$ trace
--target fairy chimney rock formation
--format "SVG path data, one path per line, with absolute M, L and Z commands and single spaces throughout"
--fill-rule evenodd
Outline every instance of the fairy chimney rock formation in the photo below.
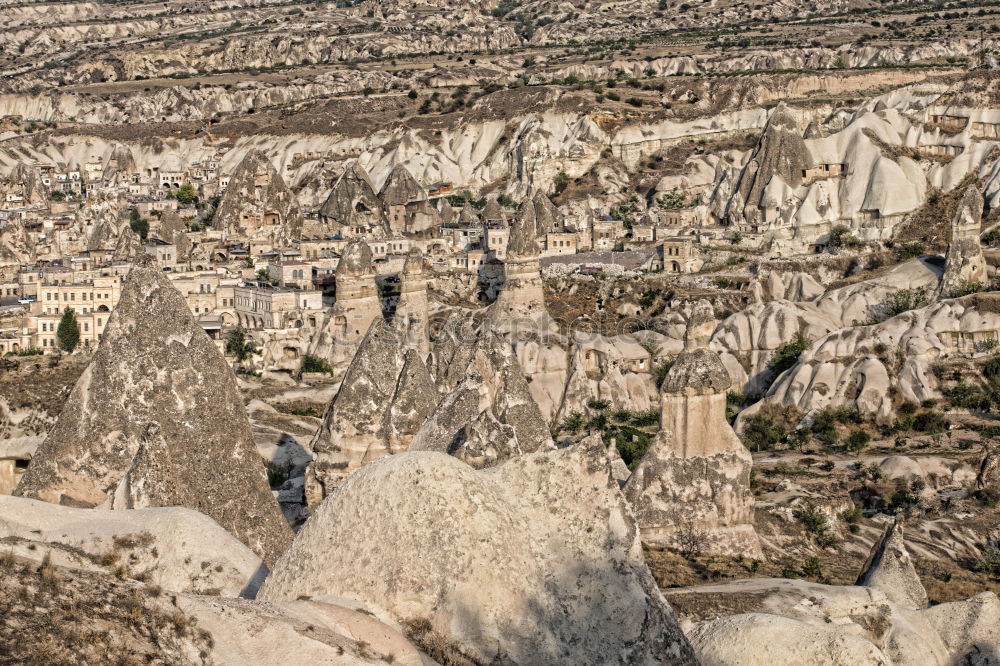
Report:
M 272 564 L 292 539 L 290 531 L 269 488 L 263 463 L 255 448 L 250 423 L 232 371 L 213 342 L 196 323 L 184 298 L 171 284 L 151 255 L 140 254 L 126 279 L 119 304 L 113 312 L 92 361 L 77 382 L 55 424 L 37 452 L 14 494 L 62 504 L 91 507 L 111 501 L 114 507 L 184 506 L 207 514 L 268 562 Z
M 413 246 L 407 255 L 400 278 L 400 292 L 393 319 L 394 326 L 402 333 L 404 345 L 417 351 L 425 359 L 430 350 L 428 323 L 429 311 L 427 289 L 427 276 L 424 270 L 423 256 L 419 248 Z
M 308 505 L 316 505 L 337 486 L 341 480 L 362 466 L 387 455 L 405 450 L 416 433 L 435 407 L 438 394 L 423 361 L 415 351 L 406 349 L 402 335 L 379 317 L 372 322 L 335 395 L 311 444 L 315 457 L 307 475 L 306 496 Z
M 883 591 L 890 601 L 899 605 L 914 608 L 926 608 L 929 603 L 926 591 L 921 582 L 904 542 L 902 526 L 895 519 L 885 529 L 880 539 L 874 544 L 867 560 L 855 584 Z
M 552 448 L 553 444 L 545 419 L 533 397 L 513 349 L 504 338 L 492 332 L 486 332 L 479 342 L 465 371 L 465 379 L 444 397 L 410 443 L 410 450 L 427 450 L 448 453 L 477 468 L 493 466 L 515 456 Z
M 725 207 L 724 216 L 732 224 L 760 224 L 774 221 L 772 216 L 765 216 L 765 191 L 774 186 L 771 180 L 778 179 L 791 189 L 797 188 L 802 182 L 802 172 L 811 166 L 810 155 L 795 118 L 785 104 L 781 103 L 772 112 L 758 142 L 747 163 L 740 174 L 734 190 Z M 779 211 L 770 211 L 775 215 Z
M 327 318 L 310 347 L 310 353 L 328 359 L 333 369 L 335 378 L 340 378 L 351 362 L 372 321 L 383 316 L 375 282 L 375 273 L 370 246 L 363 240 L 357 239 L 350 242 L 345 249 L 336 270 L 335 278 L 336 288 L 336 300 Z
M 952 222 L 952 233 L 946 257 L 946 267 L 938 291 L 940 298 L 952 298 L 968 285 L 981 285 L 988 282 L 987 266 L 980 242 L 981 223 L 984 201 L 977 187 L 969 186 L 964 192 Z
M 228 233 L 237 237 L 255 240 L 266 240 L 276 243 L 286 243 L 297 239 L 301 236 L 304 219 L 298 201 L 268 158 L 258 150 L 252 150 L 243 159 L 233 173 L 220 201 L 214 224 Z
M 540 269 L 540 250 L 536 241 L 533 224 L 530 220 L 516 219 L 511 228 L 504 265 L 504 282 L 494 303 L 489 308 L 488 321 L 499 330 L 506 330 L 520 323 L 524 325 L 529 320 L 534 320 L 546 313 L 543 284 Z
M 691 545 L 684 542 L 697 541 L 702 550 L 719 554 L 760 553 L 760 544 L 752 525 L 754 501 L 749 486 L 752 458 L 725 418 L 726 394 L 731 385 L 731 379 L 718 354 L 705 347 L 716 324 L 709 305 L 702 303 L 697 306 L 688 323 L 684 350 L 679 354 L 664 381 L 661 391 L 661 428 L 623 490 L 635 509 L 644 542 L 652 545 L 679 548 Z
M 319 210 L 320 220 L 345 237 L 364 234 L 386 235 L 386 227 L 383 219 L 381 204 L 367 172 L 356 160 L 341 176 L 334 185 L 332 191 Z

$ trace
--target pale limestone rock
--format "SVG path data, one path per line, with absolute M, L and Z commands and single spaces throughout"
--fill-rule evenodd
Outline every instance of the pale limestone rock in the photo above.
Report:
M 553 446 L 547 425 L 532 396 L 519 364 L 509 343 L 495 333 L 485 332 L 465 371 L 465 379 L 444 397 L 410 442 L 410 450 L 437 451 L 454 455 L 473 467 L 486 467 L 498 464 L 512 457 L 549 448 Z
M 330 596 L 354 600 L 397 621 L 424 622 L 478 663 L 621 664 L 695 663 L 687 643 L 643 561 L 635 522 L 611 475 L 604 445 L 596 440 L 557 451 L 522 456 L 490 470 L 476 471 L 455 458 L 435 453 L 411 452 L 383 459 L 365 467 L 345 480 L 302 528 L 294 544 L 265 583 L 259 598 L 271 601 Z
M 228 596 L 254 596 L 268 572 L 261 559 L 207 516 L 187 508 L 169 507 L 125 511 L 73 508 L 20 497 L 0 496 L 0 538 L 4 543 L 4 549 L 21 558 L 41 561 L 47 554 L 53 565 L 108 572 L 123 564 L 131 575 L 145 574 L 151 582 L 171 591 Z
M 954 297 L 961 289 L 969 285 L 986 285 L 989 280 L 985 258 L 980 243 L 981 222 L 984 203 L 978 187 L 973 185 L 968 187 L 963 194 L 952 222 L 952 231 L 946 259 L 946 268 L 939 287 L 939 295 L 944 298 Z
M 925 608 L 928 603 L 928 598 L 905 545 L 902 526 L 894 521 L 886 527 L 880 539 L 874 544 L 856 584 L 881 590 L 891 602 L 903 606 L 915 608 Z
M 250 424 L 232 372 L 218 349 L 194 320 L 183 296 L 174 288 L 151 255 L 141 254 L 129 273 L 118 305 L 112 314 L 93 359 L 76 384 L 61 413 L 16 489 L 16 494 L 52 502 L 91 506 L 107 502 L 120 490 L 116 507 L 182 505 L 205 513 L 271 564 L 290 542 L 291 534 L 269 489 L 262 462 L 255 450 Z
M 316 456 L 307 478 L 306 496 L 309 504 L 315 505 L 343 479 L 361 466 L 385 456 L 405 450 L 436 405 L 437 393 L 424 364 L 416 352 L 406 349 L 401 335 L 379 317 L 371 325 L 324 416 L 322 424 L 309 445 Z
M 760 544 L 753 527 L 753 497 L 748 486 L 752 458 L 725 418 L 726 393 L 732 382 L 718 355 L 704 347 L 715 328 L 715 321 L 709 307 L 700 305 L 689 319 L 684 351 L 677 357 L 662 385 L 661 429 L 625 485 L 624 492 L 634 508 L 642 533 L 643 542 L 659 546 L 682 547 L 681 541 L 695 531 L 703 536 L 703 551 L 730 554 L 760 553 Z

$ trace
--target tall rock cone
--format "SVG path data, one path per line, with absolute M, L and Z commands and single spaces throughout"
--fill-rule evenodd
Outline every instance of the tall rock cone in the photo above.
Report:
M 731 224 L 760 224 L 764 222 L 763 201 L 765 190 L 771 186 L 772 179 L 780 179 L 789 188 L 795 189 L 802 183 L 802 171 L 811 166 L 809 153 L 794 117 L 782 102 L 774 109 L 748 162 L 740 174 L 726 211 L 726 216 Z
M 171 284 L 151 255 L 140 254 L 128 276 L 120 299 L 91 362 L 78 381 L 55 424 L 37 452 L 14 494 L 62 504 L 93 507 L 111 501 L 114 508 L 180 505 L 205 513 L 259 554 L 266 563 L 273 563 L 291 541 L 291 533 L 270 491 L 262 463 L 255 449 L 250 424 L 231 369 L 212 341 L 195 322 L 183 296 Z
M 980 242 L 981 223 L 984 204 L 983 198 L 976 186 L 969 186 L 963 193 L 952 222 L 951 238 L 946 256 L 946 267 L 939 286 L 938 293 L 940 298 L 950 298 L 961 292 L 962 289 L 970 285 L 982 285 L 988 282 L 988 275 L 986 262 Z
M 286 243 L 300 238 L 305 221 L 298 201 L 268 158 L 258 150 L 252 150 L 243 159 L 232 175 L 218 207 L 214 222 L 215 226 L 238 236 L 258 240 L 269 240 L 275 243 Z
M 341 385 L 325 413 L 322 424 L 309 446 L 316 455 L 308 473 L 306 491 L 308 504 L 314 505 L 327 495 L 347 476 L 362 466 L 390 454 L 404 450 L 425 419 L 434 409 L 438 395 L 423 362 L 416 353 L 408 355 L 402 336 L 380 316 L 371 323 L 345 375 Z
M 624 492 L 634 508 L 644 543 L 662 547 L 686 548 L 696 539 L 703 551 L 722 555 L 760 554 L 760 541 L 753 527 L 754 502 L 749 483 L 753 459 L 725 418 L 726 396 L 732 381 L 719 355 L 706 347 L 716 323 L 709 305 L 700 302 L 689 320 L 684 349 L 668 372 L 661 390 L 661 429 L 624 487 Z
M 926 608 L 929 604 L 927 593 L 921 582 L 904 542 L 902 526 L 895 519 L 885 530 L 879 540 L 874 544 L 867 560 L 855 584 L 883 591 L 891 602 L 904 606 L 915 608 Z
M 428 450 L 451 454 L 475 468 L 490 467 L 516 456 L 552 448 L 553 444 L 544 418 L 530 391 L 513 349 L 507 341 L 495 333 L 487 332 L 480 341 L 465 372 L 465 379 L 442 400 L 411 441 L 409 450 Z

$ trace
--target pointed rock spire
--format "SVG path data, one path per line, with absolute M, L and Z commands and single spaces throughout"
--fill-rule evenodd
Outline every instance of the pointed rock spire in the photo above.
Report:
M 875 543 L 855 584 L 880 590 L 894 603 L 914 608 L 925 608 L 928 604 L 928 597 L 914 566 L 904 542 L 903 529 L 897 520 L 893 520 L 885 529 L 880 539 Z
M 380 193 L 383 203 L 388 206 L 399 206 L 414 202 L 427 200 L 427 192 L 417 181 L 405 166 L 401 164 L 397 164 L 390 173 Z
M 331 492 L 342 479 L 363 465 L 403 449 L 435 406 L 437 395 L 425 366 L 417 354 L 408 354 L 400 334 L 378 316 L 371 324 L 345 374 L 341 386 L 324 415 L 323 423 L 310 444 L 316 456 L 310 471 L 306 498 L 311 505 Z
M 269 159 L 260 150 L 251 150 L 243 159 L 232 175 L 220 202 L 214 220 L 214 225 L 240 237 L 252 239 L 266 239 L 277 243 L 293 241 L 301 236 L 304 219 L 299 203 Z
M 444 398 L 410 443 L 410 450 L 427 450 L 448 453 L 477 468 L 493 466 L 515 456 L 550 448 L 553 444 L 544 418 L 530 391 L 522 370 L 509 343 L 495 333 L 487 332 L 483 337 L 466 371 L 466 378 Z
M 386 229 L 382 216 L 382 208 L 367 171 L 355 160 L 336 182 L 330 194 L 319 210 L 320 218 L 338 225 L 343 234 L 356 227 L 361 227 L 367 230 L 384 233 Z
M 141 252 L 127 277 L 119 303 L 110 317 L 94 357 L 75 386 L 55 424 L 37 452 L 14 494 L 58 503 L 91 506 L 107 502 L 125 478 L 116 506 L 181 505 L 206 513 L 271 564 L 291 541 L 291 533 L 270 490 L 234 375 L 216 345 L 196 323 L 183 296 L 172 285 L 152 256 Z
M 984 202 L 977 186 L 971 185 L 963 192 L 952 222 L 951 238 L 946 257 L 946 266 L 938 290 L 939 298 L 951 298 L 969 285 L 982 285 L 989 281 L 987 267 L 980 241 L 981 224 Z
M 726 212 L 730 222 L 758 224 L 763 221 L 762 198 L 772 178 L 779 178 L 792 188 L 798 187 L 802 181 L 802 172 L 811 166 L 809 153 L 798 127 L 796 119 L 784 103 L 780 103 L 772 112 L 757 144 L 740 176 Z

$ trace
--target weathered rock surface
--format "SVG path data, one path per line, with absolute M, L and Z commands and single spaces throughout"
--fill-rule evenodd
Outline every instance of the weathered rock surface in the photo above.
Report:
M 981 224 L 984 202 L 977 186 L 969 186 L 963 193 L 951 225 L 951 237 L 946 258 L 946 268 L 939 287 L 939 294 L 946 299 L 958 295 L 962 289 L 974 285 L 980 286 L 988 283 L 988 275 L 986 262 L 980 242 Z
M 800 355 L 798 363 L 776 379 L 764 399 L 742 412 L 739 418 L 740 423 L 766 405 L 793 406 L 803 413 L 814 413 L 825 408 L 855 403 L 861 411 L 887 423 L 896 417 L 896 406 L 905 400 L 916 403 L 940 398 L 939 383 L 931 371 L 931 364 L 947 354 L 974 352 L 977 343 L 996 338 L 1000 328 L 1000 307 L 995 294 L 987 293 L 943 301 L 897 315 L 878 324 L 838 329 L 816 340 Z
M 362 609 L 345 607 L 335 601 L 303 600 L 284 603 L 266 603 L 241 599 L 173 592 L 154 584 L 146 585 L 102 573 L 58 566 L 53 559 L 40 565 L 15 558 L 4 563 L 4 575 L 0 581 L 0 606 L 5 612 L 0 627 L 0 643 L 6 660 L 20 664 L 83 663 L 147 663 L 192 666 L 210 663 L 224 666 L 285 663 L 331 666 L 354 666 L 396 663 L 408 666 L 432 666 L 437 663 L 423 655 L 392 626 L 381 622 Z M 38 627 L 45 627 L 44 635 L 39 635 Z
M 168 590 L 198 594 L 212 594 L 230 597 L 255 595 L 268 571 L 261 559 L 212 520 L 203 514 L 182 507 L 167 507 L 129 511 L 72 508 L 20 497 L 0 496 L 0 536 L 5 550 L 20 558 L 40 561 L 47 555 L 53 565 L 108 572 L 124 566 L 126 578 L 139 576 Z
M 473 467 L 489 467 L 515 456 L 553 447 L 546 422 L 532 396 L 517 359 L 509 343 L 493 332 L 484 332 L 465 372 L 465 379 L 443 398 L 409 444 L 411 450 L 437 451 L 454 455 Z
M 310 353 L 326 359 L 331 363 L 334 379 L 340 379 L 352 360 L 363 338 L 374 320 L 383 316 L 375 282 L 375 270 L 370 246 L 363 239 L 355 239 L 350 242 L 345 249 L 336 270 L 336 300 L 326 319 L 318 329 L 310 345 Z
M 318 504 L 320 499 L 330 493 L 339 481 L 364 465 L 387 455 L 405 450 L 411 439 L 434 409 L 438 395 L 424 363 L 416 352 L 405 348 L 402 336 L 379 316 L 371 325 L 345 375 L 342 383 L 325 414 L 322 425 L 310 445 L 316 456 L 311 468 L 307 485 L 307 498 L 310 504 Z
M 206 513 L 270 564 L 285 549 L 292 536 L 268 487 L 262 461 L 255 451 L 251 429 L 233 374 L 213 342 L 195 322 L 185 300 L 171 284 L 151 255 L 141 254 L 133 267 L 92 361 L 78 381 L 56 423 L 36 453 L 15 494 L 70 505 L 95 506 L 113 500 L 122 509 L 178 504 Z
M 726 393 L 732 382 L 718 355 L 705 347 L 716 323 L 709 307 L 699 306 L 689 319 L 684 351 L 676 359 L 663 382 L 661 404 L 661 429 L 622 490 L 635 510 L 644 543 L 680 548 L 690 548 L 732 555 L 760 552 L 760 544 L 753 527 L 753 498 L 749 486 L 752 458 L 725 418 Z
M 261 590 L 260 599 L 275 601 L 326 595 L 351 599 L 444 638 L 478 663 L 627 664 L 694 663 L 691 652 L 643 561 L 635 522 L 611 475 L 604 444 L 597 438 L 559 451 L 522 456 L 490 470 L 476 471 L 452 457 L 426 452 L 410 452 L 368 464 L 343 482 L 304 526 Z
M 916 608 L 925 608 L 928 604 L 927 594 L 920 580 L 903 540 L 903 528 L 896 520 L 886 527 L 881 538 L 875 543 L 858 579 L 856 584 L 881 590 L 894 604 Z
M 265 240 L 278 244 L 297 240 L 302 232 L 304 220 L 298 201 L 268 158 L 258 150 L 250 150 L 233 173 L 220 201 L 213 223 L 217 227 L 235 235 L 253 240 Z

